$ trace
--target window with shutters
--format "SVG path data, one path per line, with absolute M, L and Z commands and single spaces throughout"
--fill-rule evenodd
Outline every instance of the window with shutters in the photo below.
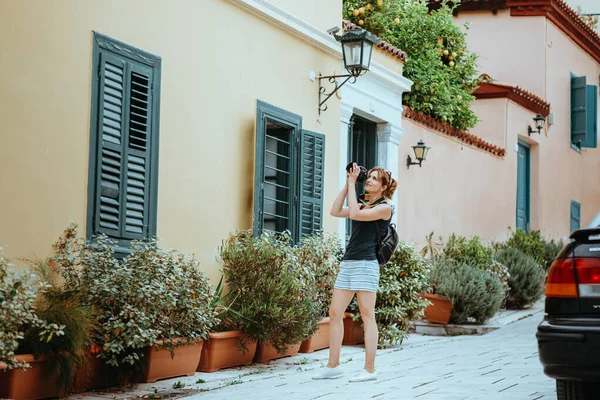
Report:
M 579 77 L 571 74 L 571 144 L 577 151 L 581 148 L 597 148 L 597 129 L 598 107 L 598 87 L 595 85 L 587 85 L 585 76 Z
M 158 153 L 158 126 L 161 58 L 98 33 L 94 32 L 90 153 L 88 196 L 87 238 L 103 234 L 117 240 L 120 246 L 126 248 L 129 240 L 150 238 L 156 234 L 157 169 Z
M 253 232 L 257 235 L 266 230 L 277 232 L 290 231 L 294 242 L 321 229 L 322 223 L 325 137 L 321 134 L 303 130 L 301 117 L 272 105 L 259 101 L 257 106 L 254 211 Z
M 580 229 L 580 212 L 581 206 L 578 202 L 571 200 L 570 209 L 570 229 L 571 233 L 576 230 Z

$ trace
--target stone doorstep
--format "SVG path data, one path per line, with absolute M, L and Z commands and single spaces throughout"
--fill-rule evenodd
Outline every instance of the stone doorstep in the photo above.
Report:
M 433 336 L 479 335 L 485 334 L 522 319 L 527 318 L 539 313 L 543 313 L 544 309 L 544 300 L 543 298 L 528 308 L 520 310 L 499 310 L 487 323 L 482 325 L 470 324 L 464 324 L 458 325 L 454 324 L 442 325 L 444 324 L 431 323 L 425 320 L 413 321 L 414 329 L 410 331 L 419 334 Z
M 415 333 L 424 335 L 437 336 L 446 336 L 469 335 L 480 335 L 499 329 L 499 326 L 481 325 L 455 325 L 451 324 L 447 325 L 432 323 L 425 321 L 415 321 L 414 324 L 415 328 L 414 329 Z

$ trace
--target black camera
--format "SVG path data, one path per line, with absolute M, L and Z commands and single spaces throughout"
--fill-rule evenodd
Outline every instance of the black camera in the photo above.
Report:
M 357 166 L 360 170 L 357 180 L 358 183 L 362 183 L 366 181 L 368 172 L 366 168 L 362 166 Z M 353 161 L 346 166 L 346 170 L 349 174 L 354 163 Z

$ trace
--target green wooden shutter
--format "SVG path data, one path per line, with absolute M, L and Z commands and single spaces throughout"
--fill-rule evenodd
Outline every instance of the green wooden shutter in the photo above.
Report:
M 598 94 L 598 87 L 594 85 L 587 85 L 586 88 L 586 139 L 581 143 L 581 147 L 590 148 L 597 148 L 597 110 L 598 106 L 597 102 Z
M 122 229 L 122 205 L 123 189 L 122 185 L 123 171 L 123 153 L 125 110 L 125 87 L 126 65 L 124 61 L 107 53 L 100 53 L 98 116 L 97 120 L 99 136 L 98 155 L 98 165 L 96 169 L 96 193 L 95 204 L 94 233 L 105 233 L 110 236 L 119 237 Z
M 101 134 L 101 149 L 98 156 L 99 164 L 97 175 L 96 224 L 95 233 L 104 233 L 114 238 L 131 239 L 141 239 L 149 236 L 149 180 L 152 113 L 152 69 L 138 64 L 122 60 L 106 52 L 101 52 L 99 99 L 99 126 Z
M 150 179 L 149 181 L 150 163 L 149 151 L 151 146 L 152 96 L 152 70 L 147 67 L 131 63 L 128 67 L 128 99 L 127 140 L 125 144 L 125 169 L 126 173 L 125 180 L 125 194 L 123 204 L 124 213 L 122 213 L 123 220 L 122 225 L 123 229 L 121 237 L 128 239 L 141 239 L 147 237 L 149 233 L 148 226 Z
M 571 202 L 570 211 L 570 227 L 571 233 L 576 230 L 580 229 L 580 203 L 577 202 L 572 200 Z
M 586 76 L 580 77 L 571 76 L 571 143 L 578 144 L 586 139 L 587 122 L 586 115 L 586 105 L 587 101 L 586 84 Z
M 300 144 L 300 180 L 299 215 L 299 239 L 322 229 L 323 209 L 324 171 L 325 139 L 324 135 L 306 130 L 302 130 Z

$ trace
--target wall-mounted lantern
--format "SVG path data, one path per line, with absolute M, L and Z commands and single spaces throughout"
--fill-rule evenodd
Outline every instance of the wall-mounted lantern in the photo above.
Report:
M 412 161 L 410 155 L 407 155 L 406 164 L 408 169 L 412 165 L 417 165 L 421 166 L 422 161 L 425 161 L 430 147 L 427 147 L 423 141 L 419 140 L 418 144 L 412 147 L 415 155 L 416 161 Z
M 528 134 L 530 137 L 532 133 L 536 133 L 540 134 L 545 120 L 543 116 L 542 115 L 538 113 L 533 119 L 536 127 L 536 129 L 531 128 L 531 126 L 528 126 Z
M 350 74 L 325 76 L 319 76 L 319 115 L 327 109 L 325 102 L 343 86 L 348 80 L 353 79 L 351 83 L 355 82 L 357 77 L 367 72 L 370 66 L 373 45 L 379 44 L 380 40 L 376 36 L 360 28 L 345 31 L 342 35 L 333 35 L 342 45 L 343 60 L 345 68 Z M 321 79 L 328 79 L 330 83 L 335 85 L 333 91 L 327 93 L 325 88 L 321 84 Z M 339 86 L 336 78 L 346 78 Z

